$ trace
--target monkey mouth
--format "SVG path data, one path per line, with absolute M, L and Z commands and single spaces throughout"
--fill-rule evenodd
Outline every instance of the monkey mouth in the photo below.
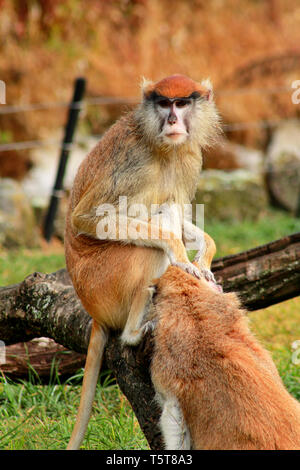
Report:
M 166 137 L 171 138 L 173 140 L 177 140 L 183 137 L 186 137 L 187 135 L 186 133 L 178 132 L 174 132 L 166 134 Z

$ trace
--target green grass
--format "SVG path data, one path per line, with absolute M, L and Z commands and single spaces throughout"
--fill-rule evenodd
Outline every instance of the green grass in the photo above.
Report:
M 275 305 L 266 309 L 260 310 L 253 312 L 249 315 L 250 321 L 250 326 L 264 345 L 272 354 L 274 361 L 285 384 L 289 391 L 300 401 L 300 364 L 294 365 L 291 360 L 292 353 L 291 344 L 296 340 L 300 340 L 300 296 L 288 301 Z
M 65 449 L 66 445 L 71 434 L 79 402 L 82 372 L 65 383 L 54 383 L 47 385 L 41 385 L 34 379 L 17 384 L 3 378 L 0 383 L 0 450 L 11 450 L 30 449 L 34 450 L 45 449 Z M 147 444 L 129 404 L 116 385 L 106 376 L 98 385 L 96 393 L 92 415 L 82 449 L 100 449 L 104 450 L 121 449 L 137 450 L 142 449 L 147 449 Z
M 0 286 L 10 285 L 21 281 L 30 274 L 36 271 L 45 273 L 49 273 L 57 270 L 65 266 L 65 260 L 63 250 L 59 253 L 44 253 L 39 250 L 27 250 L 24 249 L 16 251 L 8 251 L 0 255 Z
M 220 257 L 246 250 L 269 242 L 280 238 L 286 235 L 300 231 L 300 218 L 296 218 L 284 212 L 276 210 L 270 210 L 266 216 L 255 222 L 246 220 L 242 223 L 237 221 L 232 223 L 212 222 L 205 223 L 205 231 L 215 240 L 217 248 L 216 257 Z
M 16 384 L 4 378 L 0 379 L 0 449 L 64 449 L 67 443 L 73 427 L 80 396 L 82 370 L 78 375 L 63 384 L 58 379 L 52 380 L 49 385 L 41 385 L 35 375 L 31 373 L 31 380 Z M 148 449 L 147 444 L 129 404 L 116 385 L 107 377 L 98 384 L 93 411 L 82 449 Z M 250 314 L 250 322 L 252 329 L 265 346 L 270 350 L 286 387 L 300 401 L 300 366 L 291 363 L 291 343 L 300 338 L 300 323 L 299 318 L 300 298 L 295 298 L 280 304 Z M 204 228 L 215 240 L 218 248 L 217 257 L 235 253 L 273 240 L 300 230 L 300 220 L 279 211 L 271 211 L 267 217 L 257 222 L 207 223 Z M 6 252 L 1 256 L 0 267 L 0 286 L 18 282 L 33 271 L 52 272 L 64 266 L 63 249 L 54 251 L 29 250 L 21 250 L 17 252 Z

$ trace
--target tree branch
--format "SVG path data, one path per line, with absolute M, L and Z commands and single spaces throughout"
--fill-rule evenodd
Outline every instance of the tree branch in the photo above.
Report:
M 212 268 L 217 280 L 223 284 L 224 291 L 234 291 L 238 293 L 242 303 L 247 310 L 256 310 L 270 306 L 296 296 L 300 295 L 300 232 L 298 232 L 275 241 L 238 254 L 221 258 L 213 262 Z

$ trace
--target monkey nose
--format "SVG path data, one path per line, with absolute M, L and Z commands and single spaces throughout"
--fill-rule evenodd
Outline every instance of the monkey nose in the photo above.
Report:
M 177 118 L 175 114 L 170 114 L 168 117 L 168 124 L 172 125 L 176 123 L 177 122 Z

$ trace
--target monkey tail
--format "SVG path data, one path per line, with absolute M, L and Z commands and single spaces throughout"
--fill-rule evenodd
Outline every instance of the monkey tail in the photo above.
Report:
M 83 381 L 80 403 L 75 426 L 66 450 L 78 450 L 83 440 L 84 436 L 89 420 L 91 414 L 94 397 L 100 369 L 102 362 L 104 349 L 107 341 L 107 334 L 104 329 L 93 320 L 91 334 L 88 348 Z

